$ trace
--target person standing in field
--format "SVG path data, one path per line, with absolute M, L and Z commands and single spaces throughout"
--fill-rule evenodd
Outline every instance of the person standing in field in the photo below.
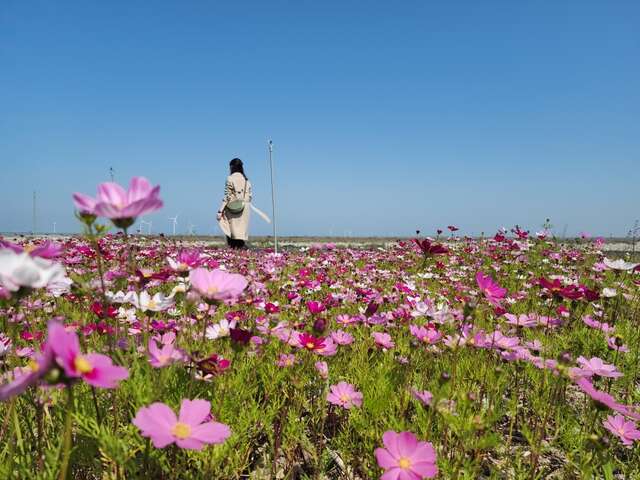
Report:
M 235 158 L 230 161 L 230 174 L 226 180 L 224 197 L 217 214 L 217 219 L 220 227 L 226 237 L 227 245 L 233 248 L 245 248 L 248 238 L 248 234 L 252 196 L 252 187 L 244 172 L 242 159 Z

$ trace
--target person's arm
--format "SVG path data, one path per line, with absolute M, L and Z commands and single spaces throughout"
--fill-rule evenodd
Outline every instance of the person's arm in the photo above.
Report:
M 231 199 L 234 190 L 233 187 L 232 181 L 229 176 L 226 181 L 225 188 L 225 194 L 217 214 L 218 221 L 222 217 L 225 208 L 227 204 Z

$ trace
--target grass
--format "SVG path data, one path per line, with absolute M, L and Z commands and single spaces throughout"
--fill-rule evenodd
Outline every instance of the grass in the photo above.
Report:
M 236 305 L 218 305 L 207 312 L 186 293 L 175 293 L 175 308 L 160 312 L 144 312 L 124 303 L 117 318 L 98 318 L 90 306 L 103 301 L 97 261 L 100 256 L 107 291 L 131 289 L 170 293 L 180 277 L 172 272 L 163 279 L 151 280 L 132 275 L 137 268 L 157 273 L 168 271 L 166 256 L 175 257 L 183 246 L 170 239 L 102 236 L 99 256 L 93 240 L 67 238 L 61 260 L 75 284 L 70 291 L 56 298 L 42 288 L 2 301 L 1 328 L 13 345 L 2 359 L 6 383 L 13 368 L 26 364 L 16 349 L 38 346 L 42 339 L 31 340 L 25 333 L 46 335 L 46 321 L 56 316 L 79 331 L 85 351 L 103 352 L 128 369 L 130 377 L 113 390 L 95 389 L 80 381 L 73 385 L 72 409 L 68 408 L 67 387 L 40 385 L 0 404 L 0 478 L 59 479 L 64 453 L 65 421 L 71 410 L 71 445 L 68 478 L 184 479 L 285 478 L 378 478 L 382 473 L 374 455 L 386 430 L 409 431 L 436 447 L 440 478 L 478 479 L 583 478 L 640 478 L 640 450 L 637 442 L 627 449 L 601 422 L 614 412 L 592 402 L 567 374 L 579 356 L 601 358 L 624 374 L 620 379 L 593 378 L 596 388 L 609 392 L 623 405 L 638 405 L 638 356 L 640 352 L 638 274 L 593 268 L 604 256 L 592 242 L 563 244 L 542 240 L 449 239 L 449 254 L 424 259 L 413 243 L 403 242 L 384 248 L 337 248 L 289 249 L 277 258 L 265 250 L 234 251 L 212 247 L 198 247 L 206 266 L 222 265 L 249 278 L 249 286 Z M 140 408 L 160 400 L 176 410 L 184 397 L 210 400 L 215 420 L 229 425 L 233 435 L 223 443 L 194 452 L 171 446 L 158 450 L 130 422 Z M 464 340 L 428 345 L 412 336 L 408 326 L 430 324 L 444 335 L 458 336 L 468 324 L 469 337 L 498 330 L 522 344 L 538 340 L 541 350 L 527 349 L 540 362 L 557 361 L 546 369 L 535 365 L 535 361 L 511 358 L 512 349 L 482 348 Z M 280 322 L 320 337 L 340 329 L 353 335 L 353 344 L 338 346 L 336 355 L 327 357 L 291 346 L 257 327 L 266 323 L 272 329 Z M 546 315 L 563 320 L 558 328 L 520 328 L 512 326 L 480 292 L 474 276 L 478 270 L 491 275 L 509 294 L 502 302 L 507 312 Z M 173 330 L 188 360 L 157 369 L 148 364 L 144 335 L 131 327 L 153 325 L 151 334 Z M 262 339 L 263 344 L 240 345 L 228 337 L 211 340 L 202 337 L 205 322 L 212 325 L 232 311 L 245 312 L 239 325 Z M 564 284 L 581 284 L 601 293 L 605 287 L 616 289 L 612 298 L 567 300 L 542 289 L 533 280 L 558 276 Z M 340 381 L 351 382 L 363 395 L 363 406 L 347 410 L 326 402 L 328 388 Z M 215 354 L 230 360 L 230 367 L 207 381 L 198 380 L 195 361 Z M 630 351 L 623 353 L 608 348 L 605 333 L 583 323 L 586 314 L 610 325 Z M 391 349 L 378 348 L 370 334 L 375 331 L 390 333 L 396 346 Z M 430 407 L 412 397 L 412 388 L 433 393 Z M 282 353 L 295 353 L 296 363 L 290 367 L 276 366 Z M 315 316 L 305 306 L 311 300 L 322 301 L 327 310 Z M 117 328 L 118 335 L 87 329 L 98 322 Z M 318 361 L 328 362 L 328 379 L 321 378 L 313 365 Z M 352 325 L 338 325 L 337 316 L 346 314 L 360 319 Z M 417 314 L 420 300 L 433 304 L 426 315 Z M 279 305 L 278 313 L 265 313 L 265 301 Z M 372 302 L 380 306 L 372 316 L 361 315 Z M 566 317 L 557 313 L 561 305 L 567 309 Z

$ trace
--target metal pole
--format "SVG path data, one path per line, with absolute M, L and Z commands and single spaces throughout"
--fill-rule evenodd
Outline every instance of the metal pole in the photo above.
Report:
M 274 185 L 273 172 L 273 163 L 272 159 L 273 147 L 273 143 L 270 139 L 268 143 L 269 156 L 270 172 L 271 182 L 272 204 L 273 238 L 274 236 L 274 252 L 277 256 L 278 250 L 277 232 L 276 223 L 275 195 Z
M 114 182 L 114 171 L 113 167 L 110 167 L 110 174 L 111 182 Z

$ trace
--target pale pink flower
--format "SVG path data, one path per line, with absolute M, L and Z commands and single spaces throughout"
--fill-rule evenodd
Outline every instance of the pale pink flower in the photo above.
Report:
M 386 349 L 392 349 L 395 345 L 391 337 L 388 333 L 380 332 L 373 332 L 372 335 L 376 344 L 380 347 Z
M 376 448 L 375 455 L 379 466 L 386 471 L 379 480 L 418 480 L 435 477 L 438 472 L 436 461 L 436 453 L 431 443 L 418 440 L 412 432 L 402 432 L 386 431 L 383 436 L 383 441 L 385 448 Z
M 246 278 L 239 274 L 235 274 L 220 270 L 209 270 L 202 268 L 198 268 L 190 271 L 189 279 L 194 290 L 207 299 L 221 301 L 228 301 L 237 299 L 246 287 L 248 283 Z
M 363 394 L 358 392 L 353 385 L 343 381 L 330 387 L 330 391 L 327 397 L 328 402 L 338 406 L 344 407 L 345 409 L 349 409 L 353 407 L 360 407 L 362 403 Z
M 433 395 L 430 391 L 424 390 L 425 391 L 420 391 L 412 387 L 411 392 L 411 393 L 413 397 L 421 402 L 426 405 L 428 406 L 432 405 Z
M 640 439 L 640 430 L 638 430 L 636 424 L 632 421 L 626 420 L 624 416 L 618 414 L 614 416 L 609 415 L 603 423 L 604 427 L 606 428 L 620 439 L 625 446 L 631 446 L 633 442 Z
M 608 347 L 612 349 L 623 353 L 627 353 L 630 351 L 629 350 L 628 346 L 620 342 L 619 341 L 619 337 L 611 336 L 613 337 L 607 337 L 607 343 Z
M 232 433 L 227 425 L 210 420 L 210 402 L 198 399 L 194 400 L 183 399 L 178 418 L 171 408 L 163 403 L 158 402 L 142 408 L 138 411 L 132 423 L 140 429 L 142 436 L 150 438 L 156 448 L 163 448 L 175 442 L 181 448 L 196 450 L 201 450 L 205 444 L 216 444 L 223 443 Z
M 341 330 L 338 330 L 331 333 L 331 337 L 334 342 L 340 345 L 348 345 L 352 343 L 354 339 L 353 340 L 353 336 L 348 333 Z
M 597 357 L 593 357 L 589 360 L 582 356 L 577 358 L 577 362 L 580 366 L 584 376 L 589 376 L 597 375 L 603 377 L 619 378 L 624 375 L 616 369 L 615 365 L 607 364 Z
M 106 182 L 99 185 L 97 195 L 95 199 L 80 193 L 73 193 L 74 203 L 80 212 L 109 218 L 113 220 L 122 219 L 132 219 L 162 208 L 163 203 L 159 196 L 160 185 L 153 187 L 145 177 L 132 177 L 128 190 L 113 182 Z
M 176 348 L 173 342 L 165 343 L 162 344 L 162 348 L 159 348 L 155 340 L 150 338 L 148 347 L 149 353 L 149 363 L 155 368 L 162 368 L 172 363 L 183 359 L 183 356 L 179 349 Z
M 442 337 L 442 333 L 434 328 L 426 328 L 423 326 L 417 326 L 413 324 L 409 326 L 410 333 L 420 341 L 426 343 L 430 344 L 434 344 L 438 342 Z

